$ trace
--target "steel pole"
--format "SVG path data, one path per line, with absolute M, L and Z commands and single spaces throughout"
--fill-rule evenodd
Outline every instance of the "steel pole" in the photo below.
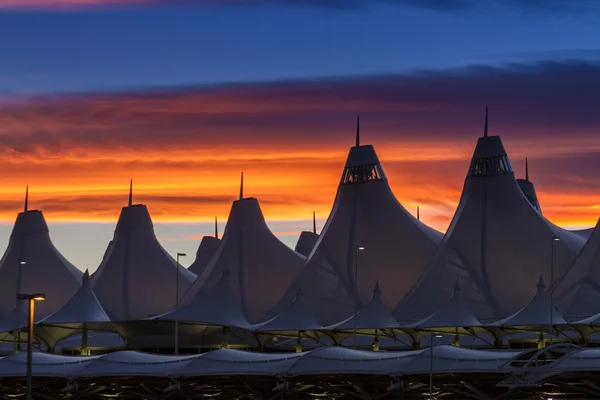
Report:
M 176 356 L 179 352 L 178 339 L 178 314 L 177 316 L 179 301 L 179 281 L 178 277 L 179 263 L 179 253 L 177 253 L 176 260 L 176 271 L 175 269 L 176 275 L 176 292 L 175 315 L 175 352 Z
M 353 334 L 353 348 L 356 349 L 357 347 L 357 324 L 358 292 L 358 258 L 359 250 L 356 246 L 355 253 L 355 289 L 354 312 L 354 316 L 353 321 L 354 325 Z
M 29 311 L 28 332 L 27 355 L 27 367 L 26 390 L 26 400 L 32 400 L 32 365 L 33 343 L 34 312 L 34 298 L 28 299 L 29 303 Z
M 549 340 L 550 347 L 553 343 L 553 301 L 554 279 L 554 243 L 556 239 L 555 237 L 552 237 L 551 255 L 550 282 L 550 317 L 549 321 L 550 325 L 549 334 L 550 337 Z
M 429 353 L 430 359 L 430 365 L 429 384 L 429 400 L 432 400 L 433 396 L 433 355 L 434 335 L 432 331 L 430 334 L 430 355 Z

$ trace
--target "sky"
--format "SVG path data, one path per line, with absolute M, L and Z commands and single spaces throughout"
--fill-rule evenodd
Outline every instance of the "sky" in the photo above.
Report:
M 133 178 L 134 202 L 148 205 L 160 241 L 170 253 L 187 252 L 186 265 L 191 263 L 201 236 L 213 233 L 212 219 L 217 215 L 223 230 L 231 203 L 239 192 L 240 173 L 244 171 L 246 196 L 258 197 L 269 226 L 282 241 L 293 247 L 301 230 L 310 229 L 313 209 L 320 229 L 328 216 L 349 147 L 353 145 L 356 116 L 360 115 L 362 140 L 375 146 L 396 197 L 413 214 L 420 205 L 422 221 L 444 232 L 455 210 L 476 139 L 482 134 L 485 105 L 490 108 L 490 134 L 501 135 L 518 178 L 523 176 L 526 156 L 545 216 L 568 229 L 593 226 L 600 215 L 600 47 L 600 4 L 593 0 L 226 0 L 0 0 L 0 246 L 6 245 L 16 214 L 23 209 L 25 186 L 29 185 L 29 207 L 44 210 L 55 246 L 79 268 L 95 270 L 110 239 L 121 208 L 127 201 L 129 180 Z

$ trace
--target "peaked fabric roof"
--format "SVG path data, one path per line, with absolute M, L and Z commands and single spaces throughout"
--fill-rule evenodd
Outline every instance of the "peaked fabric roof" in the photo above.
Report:
M 301 277 L 289 291 L 278 307 L 291 302 L 298 287 L 302 287 L 320 322 L 331 325 L 353 314 L 355 299 L 360 307 L 369 301 L 372 289 L 379 277 L 388 307 L 394 308 L 421 275 L 434 254 L 442 235 L 416 219 L 399 203 L 392 192 L 373 146 L 361 145 L 351 148 L 344 168 L 333 207 L 316 245 L 311 254 Z M 364 251 L 357 251 L 362 246 Z M 358 278 L 355 272 L 358 268 Z
M 306 302 L 302 291 L 299 291 L 296 296 L 292 304 L 280 314 L 269 320 L 258 324 L 252 327 L 252 330 L 263 332 L 279 332 L 302 331 L 320 330 L 321 326 L 316 319 Z
M 0 333 L 23 329 L 28 326 L 28 301 L 18 301 L 15 307 L 9 312 L 0 317 Z M 38 318 L 34 316 L 37 321 Z
M 556 285 L 555 294 L 558 304 L 566 317 L 571 318 L 579 319 L 587 317 L 600 313 L 600 305 L 598 301 L 600 294 L 600 218 L 583 248 L 577 257 L 569 271 L 560 282 Z
M 47 301 L 39 302 L 36 306 L 36 314 L 40 317 L 44 317 L 55 311 L 71 298 L 80 286 L 82 272 L 70 263 L 55 247 L 50 239 L 48 227 L 42 212 L 37 210 L 19 212 L 12 231 L 7 248 L 0 262 L 0 314 L 8 313 L 16 306 L 16 293 L 45 293 Z
M 552 309 L 552 322 L 550 319 L 551 301 L 550 296 L 546 290 L 542 277 L 540 277 L 537 286 L 536 294 L 527 305 L 512 315 L 504 319 L 494 322 L 489 326 L 509 327 L 513 327 L 517 328 L 522 327 L 539 326 L 550 325 L 551 322 L 554 325 L 566 324 L 566 322 L 558 311 L 555 306 Z
M 82 284 L 80 288 L 72 298 L 56 312 L 38 322 L 36 329 L 36 334 L 44 338 L 45 342 L 53 346 L 59 341 L 77 332 L 84 330 L 113 330 L 110 318 L 106 313 L 92 290 L 90 279 L 89 271 L 86 270 L 82 278 Z
M 357 330 L 366 329 L 384 329 L 399 328 L 398 323 L 393 316 L 391 312 L 382 301 L 382 293 L 378 281 L 373 290 L 371 300 L 361 309 L 356 314 L 356 316 L 353 315 L 345 320 L 327 327 L 328 330 L 353 330 L 355 326 Z
M 224 271 L 219 281 L 213 287 L 206 291 L 202 291 L 195 296 L 190 302 L 157 318 L 159 320 L 190 322 L 209 325 L 233 327 L 247 327 L 249 324 L 243 313 L 241 305 L 232 290 L 231 284 L 232 276 L 228 271 Z
M 221 240 L 213 236 L 203 236 L 197 251 L 195 260 L 188 268 L 188 270 L 199 276 L 202 274 L 212 259 L 221 243 Z
M 434 259 L 427 272 L 397 308 L 395 315 L 399 321 L 414 321 L 429 315 L 441 306 L 443 299 L 450 296 L 452 288 L 450 284 L 458 274 L 463 285 L 463 297 L 468 301 L 477 317 L 481 319 L 494 319 L 503 318 L 521 308 L 529 299 L 529 294 L 541 272 L 550 279 L 551 257 L 554 261 L 554 273 L 555 281 L 566 272 L 584 243 L 584 239 L 574 233 L 561 229 L 547 220 L 532 207 L 516 183 L 511 165 L 501 140 L 499 136 L 485 136 L 478 139 L 458 208 Z M 554 244 L 555 236 L 561 240 Z
M 462 289 L 457 278 L 452 295 L 448 301 L 438 310 L 430 316 L 409 326 L 410 328 L 417 329 L 450 328 L 450 329 L 466 327 L 475 327 L 481 325 L 480 321 L 475 317 L 468 304 L 462 297 Z
M 177 278 L 179 281 L 179 293 L 180 297 L 190 286 L 196 275 L 181 266 L 176 271 L 176 261 L 163 249 L 156 237 L 148 210 L 145 205 L 130 205 L 122 209 L 114 234 L 113 242 L 99 267 L 92 277 L 93 290 L 108 315 L 115 321 L 136 320 L 163 313 L 171 309 L 175 303 Z
M 526 179 L 518 179 L 516 180 L 519 187 L 529 202 L 537 211 L 541 213 L 541 207 L 539 203 L 537 195 L 534 184 L 529 179 L 529 175 L 528 162 L 526 158 Z
M 254 198 L 245 198 L 233 202 L 221 244 L 211 261 L 183 298 L 183 303 L 189 302 L 202 291 L 207 291 L 217 283 L 226 269 L 231 272 L 231 282 L 233 293 L 241 303 L 246 317 L 253 323 L 263 320 L 267 313 L 285 292 L 298 275 L 306 259 L 288 247 L 275 237 L 266 224 L 258 201 Z
M 299 239 L 295 247 L 295 251 L 307 257 L 309 256 L 316 244 L 319 238 L 319 235 L 311 231 L 302 231 L 300 235 Z

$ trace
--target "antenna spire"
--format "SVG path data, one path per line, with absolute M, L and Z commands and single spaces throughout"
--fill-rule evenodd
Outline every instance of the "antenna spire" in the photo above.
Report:
M 130 181 L 130 188 L 129 193 L 128 206 L 131 207 L 132 207 L 132 184 L 133 180 L 131 178 Z
M 485 119 L 484 136 L 485 137 L 487 138 L 488 136 L 488 106 L 486 106 Z
M 241 175 L 240 192 L 239 196 L 239 200 L 243 200 L 243 192 L 244 178 L 244 174 L 242 171 Z
M 356 131 L 356 147 L 359 147 L 360 145 L 360 118 L 357 114 Z
M 528 159 L 526 156 L 525 160 L 526 174 L 525 173 L 526 177 L 526 181 L 529 181 L 529 176 L 528 163 Z
M 417 205 L 417 220 L 421 221 L 420 220 L 420 207 L 421 206 Z
M 215 216 L 214 222 L 215 226 L 215 238 L 217 239 L 219 238 L 218 231 L 217 217 Z
M 314 210 L 313 212 L 313 233 L 317 234 L 316 223 L 316 215 Z
M 27 212 L 28 210 L 28 184 L 26 187 L 26 192 L 24 206 L 24 212 Z

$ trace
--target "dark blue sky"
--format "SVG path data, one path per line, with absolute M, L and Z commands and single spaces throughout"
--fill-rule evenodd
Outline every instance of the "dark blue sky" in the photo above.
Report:
M 363 2 L 370 5 L 345 10 L 334 7 L 314 6 L 291 6 L 284 1 L 266 1 L 258 5 L 244 6 L 192 4 L 140 6 L 128 9 L 102 7 L 61 10 L 48 6 L 49 10 L 0 11 L 0 92 L 6 93 L 111 90 L 136 87 L 182 85 L 222 82 L 403 72 L 415 69 L 441 70 L 472 64 L 494 64 L 516 61 L 600 58 L 600 13 L 590 7 L 582 11 L 535 6 L 536 0 L 490 0 L 486 7 L 445 10 L 436 9 L 439 5 L 462 4 L 452 0 L 444 2 L 429 1 L 433 8 L 392 5 L 385 1 Z M 556 4 L 551 0 L 539 4 Z

